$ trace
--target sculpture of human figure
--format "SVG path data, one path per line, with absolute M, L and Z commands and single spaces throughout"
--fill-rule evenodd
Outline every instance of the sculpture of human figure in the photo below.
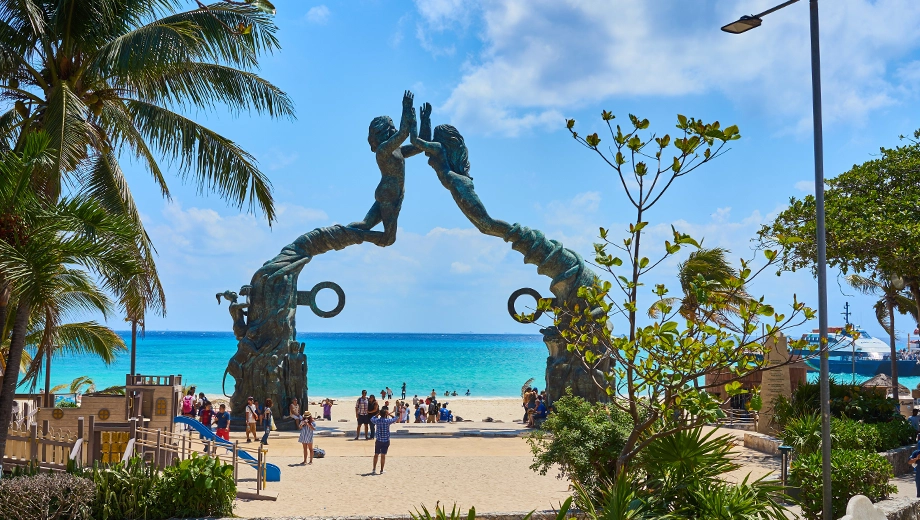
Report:
M 375 202 L 362 221 L 351 223 L 348 227 L 366 231 L 366 240 L 382 247 L 390 246 L 396 241 L 397 221 L 405 193 L 404 183 L 405 177 L 405 159 L 421 152 L 412 145 L 400 146 L 409 137 L 409 128 L 416 128 L 415 112 L 413 106 L 414 95 L 409 91 L 405 91 L 403 99 L 403 110 L 399 130 L 396 129 L 391 118 L 387 116 L 379 116 L 373 119 L 369 127 L 368 141 L 371 151 L 376 154 L 376 159 L 382 178 L 375 192 Z M 382 222 L 384 228 L 383 232 L 371 231 L 374 226 Z M 422 124 L 422 136 L 430 135 L 430 127 Z M 430 104 L 428 110 L 430 115 Z
M 470 172 L 470 164 L 468 158 L 468 151 L 462 136 L 454 126 L 445 124 L 436 127 L 431 141 L 417 135 L 415 124 L 410 127 L 410 144 L 425 152 L 430 166 L 435 170 L 442 185 L 450 191 L 456 203 L 463 213 L 477 228 L 481 232 L 488 235 L 505 238 L 511 229 L 511 225 L 504 221 L 491 218 L 482 202 L 476 194 Z M 430 104 L 426 103 L 420 110 L 422 128 L 430 128 Z

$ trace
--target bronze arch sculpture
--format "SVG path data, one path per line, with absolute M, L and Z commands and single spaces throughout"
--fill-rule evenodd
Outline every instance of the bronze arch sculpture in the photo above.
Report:
M 524 256 L 524 263 L 536 265 L 538 274 L 551 277 L 550 290 L 558 304 L 575 304 L 579 287 L 593 284 L 596 276 L 577 253 L 546 237 L 539 230 L 491 218 L 474 190 L 466 146 L 461 135 L 452 125 L 440 125 L 431 133 L 430 120 L 431 106 L 426 103 L 421 108 L 421 133 L 417 134 L 412 93 L 406 92 L 403 99 L 403 109 L 399 130 L 387 116 L 376 117 L 370 125 L 368 142 L 381 170 L 382 179 L 375 193 L 375 202 L 363 221 L 314 229 L 298 238 L 255 272 L 249 285 L 243 286 L 239 293 L 247 298 L 245 303 L 238 302 L 238 293 L 227 291 L 217 295 L 218 304 L 222 296 L 229 301 L 234 333 L 238 341 L 238 349 L 225 370 L 236 382 L 231 401 L 231 410 L 243 410 L 248 395 L 267 396 L 284 407 L 294 397 L 306 403 L 307 363 L 303 344 L 296 340 L 295 314 L 297 305 L 309 306 L 320 317 L 333 317 L 344 308 L 345 296 L 339 285 L 322 281 L 310 291 L 297 291 L 298 275 L 314 256 L 368 241 L 384 248 L 395 242 L 396 224 L 404 194 L 405 158 L 424 152 L 430 164 L 463 213 L 480 232 L 501 238 Z M 575 394 L 594 400 L 606 400 L 606 394 L 596 386 L 573 353 L 568 352 L 555 326 L 540 329 L 549 352 L 545 387 L 549 400 L 555 400 L 570 387 Z M 315 304 L 315 293 L 324 288 L 335 290 L 339 298 L 337 308 L 323 312 Z M 508 312 L 515 318 L 514 300 L 525 293 L 539 299 L 539 293 L 531 288 L 514 292 L 508 302 Z M 383 224 L 383 232 L 371 230 L 379 223 Z

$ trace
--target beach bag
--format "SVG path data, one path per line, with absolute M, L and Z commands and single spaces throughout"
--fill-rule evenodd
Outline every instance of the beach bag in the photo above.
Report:
M 270 430 L 272 431 L 276 431 L 277 429 L 274 419 L 273 415 L 271 415 L 270 418 Z
M 183 414 L 188 414 L 192 412 L 193 406 L 193 397 L 188 395 L 183 397 L 182 406 L 182 410 Z
M 317 446 L 314 446 L 313 451 L 313 457 L 316 458 L 324 458 L 325 456 L 325 450 L 322 449 Z

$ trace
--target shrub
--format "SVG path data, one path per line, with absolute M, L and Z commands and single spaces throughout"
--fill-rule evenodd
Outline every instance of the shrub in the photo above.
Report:
M 199 457 L 193 452 L 192 458 L 184 460 L 164 470 L 159 482 L 155 487 L 156 500 L 167 516 L 186 517 L 203 517 L 212 516 L 221 517 L 232 516 L 233 505 L 236 495 L 236 487 L 233 477 L 233 469 L 231 465 L 222 463 L 217 459 L 206 457 Z
M 119 463 L 109 466 L 96 466 L 86 471 L 87 476 L 92 478 L 96 486 L 96 496 L 93 505 L 93 518 L 97 520 L 147 519 L 168 518 L 170 515 L 159 508 L 156 493 L 159 476 L 156 470 L 147 466 L 141 458 L 135 457 L 125 463 Z
M 882 451 L 882 444 L 877 425 L 873 424 L 867 424 L 849 419 L 839 419 L 833 418 L 831 422 L 832 446 L 836 445 L 851 450 L 862 450 L 872 452 L 877 452 Z
M 65 473 L 43 473 L 38 475 L 0 479 L 0 518 L 7 520 L 45 520 L 49 519 L 72 520 L 92 520 L 92 504 L 95 493 L 95 488 L 93 482 L 85 478 Z
M 557 463 L 560 470 L 560 477 L 566 477 L 591 489 L 600 481 L 612 479 L 615 471 L 615 462 L 632 427 L 632 422 L 626 414 L 615 408 L 593 403 L 572 395 L 569 390 L 566 395 L 556 401 L 553 410 L 540 428 L 527 438 L 535 459 L 530 468 L 544 475 Z
M 788 420 L 781 435 L 784 444 L 792 446 L 794 455 L 805 455 L 819 451 L 821 444 L 821 419 L 819 415 L 815 414 L 807 414 L 798 417 L 794 417 Z
M 876 453 L 854 450 L 833 450 L 831 459 L 832 465 L 832 518 L 838 518 L 844 515 L 847 502 L 852 496 L 859 494 L 868 496 L 873 502 L 887 498 L 889 494 L 896 491 L 896 487 L 888 484 L 892 474 L 892 467 L 888 461 Z M 790 485 L 802 488 L 799 499 L 805 519 L 820 519 L 823 505 L 822 484 L 822 462 L 820 453 L 813 453 L 797 457 L 793 462 L 790 473 Z
M 903 416 L 899 416 L 890 422 L 884 423 L 879 423 L 874 425 L 878 431 L 881 443 L 881 447 L 880 451 L 892 449 L 916 443 L 917 432 Z
M 898 419 L 900 415 L 896 410 L 897 401 L 886 397 L 883 392 L 854 385 L 839 384 L 831 378 L 830 385 L 830 404 L 832 416 L 840 418 L 844 417 L 867 423 L 883 423 Z M 779 429 L 783 429 L 792 418 L 813 414 L 820 406 L 820 389 L 818 383 L 806 383 L 798 386 L 789 400 L 781 397 L 774 401 L 774 421 Z

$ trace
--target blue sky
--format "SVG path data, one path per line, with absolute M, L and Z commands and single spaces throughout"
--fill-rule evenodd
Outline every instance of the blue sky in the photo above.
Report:
M 264 60 L 261 74 L 289 93 L 298 109 L 296 121 L 277 121 L 223 111 L 193 114 L 253 152 L 273 183 L 280 216 L 271 230 L 261 216 L 243 213 L 172 178 L 173 201 L 164 201 L 149 176 L 137 165 L 128 166 L 129 181 L 159 254 L 157 262 L 168 296 L 167 318 L 147 317 L 150 330 L 230 330 L 226 304 L 216 306 L 213 294 L 247 284 L 254 270 L 299 235 L 316 227 L 359 220 L 371 205 L 379 174 L 366 142 L 368 122 L 377 114 L 398 117 L 404 89 L 434 105 L 433 123 L 454 123 L 466 138 L 477 191 L 493 216 L 537 228 L 589 258 L 600 225 L 620 233 L 633 214 L 612 171 L 573 141 L 564 128 L 564 117 L 576 118 L 580 131 L 601 130 L 600 110 L 611 110 L 623 121 L 630 112 L 649 119 L 658 134 L 672 131 L 676 113 L 740 126 L 742 137 L 723 158 L 680 180 L 651 214 L 647 243 L 662 242 L 672 224 L 714 246 L 728 247 L 735 257 L 751 257 L 751 238 L 790 198 L 813 191 L 813 178 L 807 1 L 768 16 L 761 28 L 737 37 L 720 32 L 718 27 L 742 15 L 761 11 L 777 1 L 736 0 L 578 2 L 553 0 L 464 0 L 315 2 L 275 0 L 282 50 Z M 504 310 L 511 291 L 532 286 L 548 296 L 548 281 L 500 239 L 480 235 L 462 215 L 422 157 L 407 163 L 406 193 L 396 244 L 385 249 L 366 244 L 319 256 L 300 275 L 301 290 L 328 279 L 341 285 L 348 296 L 344 312 L 326 321 L 300 311 L 299 331 L 536 333 L 536 327 L 514 323 Z M 920 126 L 920 3 L 909 0 L 840 0 L 823 3 L 821 16 L 827 176 L 832 176 L 866 160 Z M 764 277 L 753 289 L 782 310 L 794 295 L 816 306 L 816 284 L 808 272 Z M 830 323 L 836 325 L 845 300 L 854 307 L 855 321 L 880 334 L 869 299 L 838 288 L 837 272 L 830 275 Z M 649 283 L 674 281 L 676 261 L 664 264 Z M 904 319 L 898 328 L 911 333 L 915 325 Z M 331 308 L 330 293 L 319 302 Z

